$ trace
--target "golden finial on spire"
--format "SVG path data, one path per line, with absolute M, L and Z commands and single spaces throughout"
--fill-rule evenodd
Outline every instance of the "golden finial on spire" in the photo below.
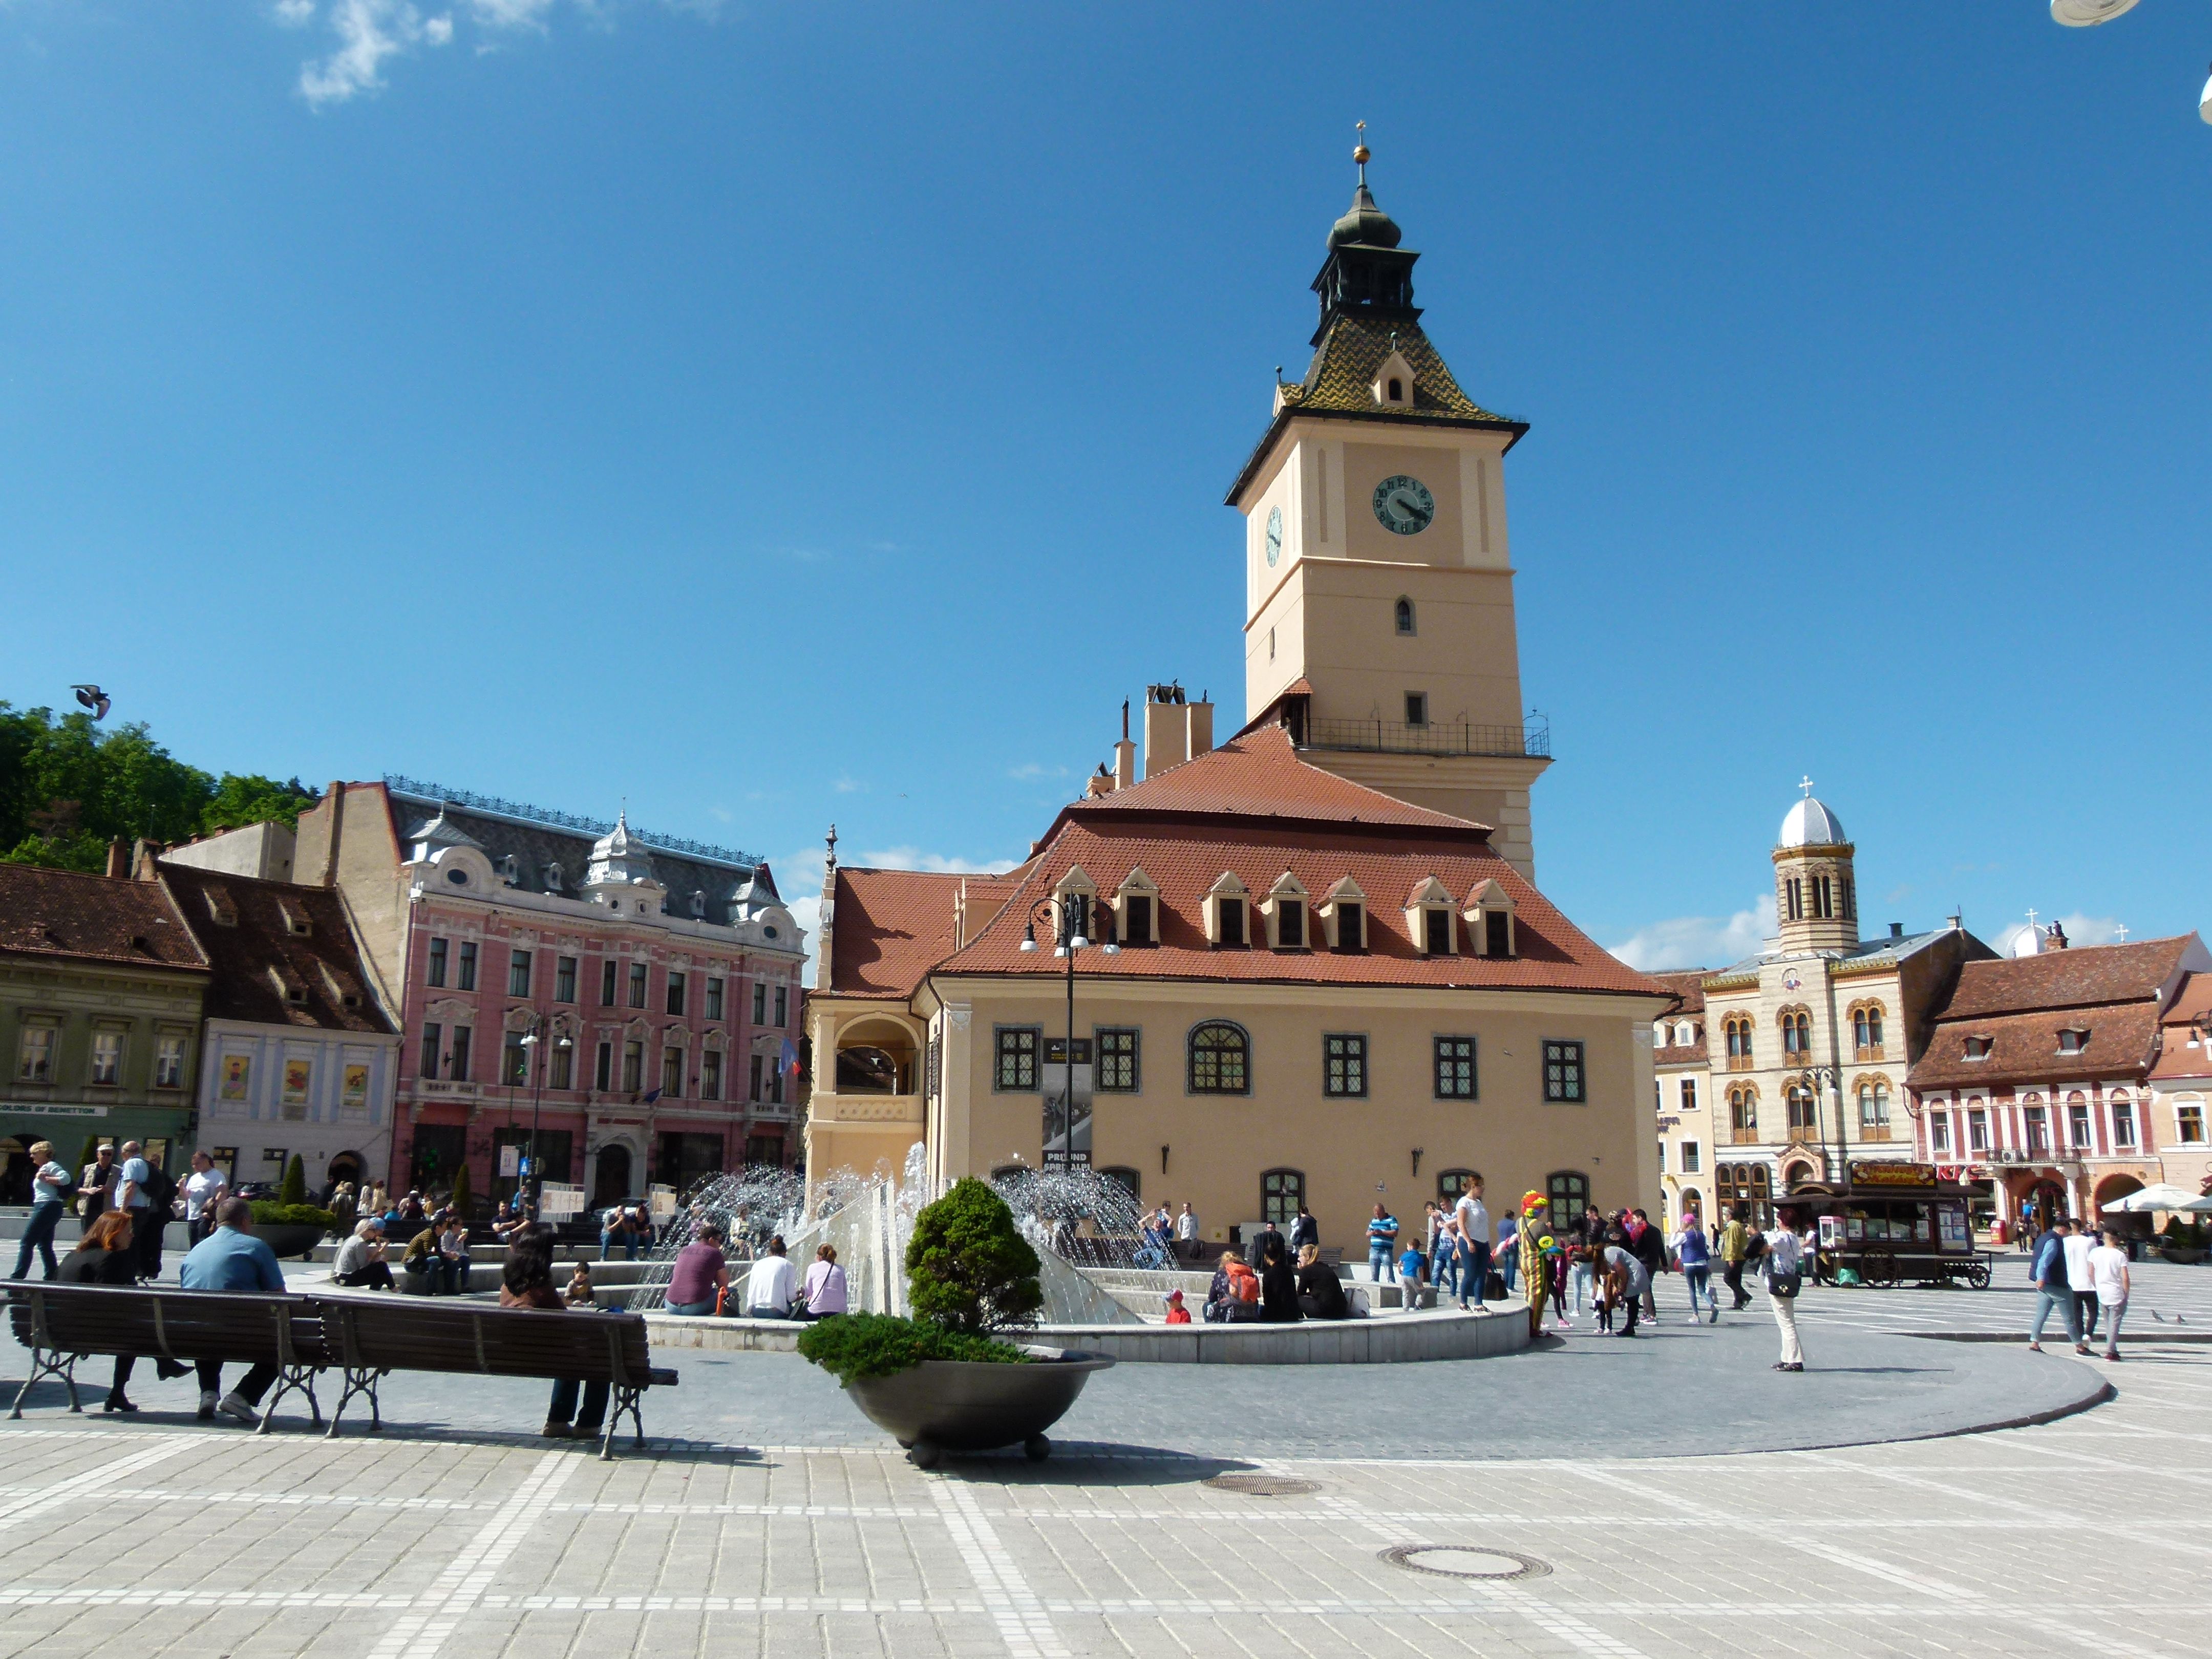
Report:
M 1358 183 L 1362 185 L 1365 185 L 1364 168 L 1371 155 L 1364 141 L 1365 122 L 1361 120 L 1355 123 L 1356 131 L 1358 136 L 1353 153 L 1353 158 L 1359 169 Z

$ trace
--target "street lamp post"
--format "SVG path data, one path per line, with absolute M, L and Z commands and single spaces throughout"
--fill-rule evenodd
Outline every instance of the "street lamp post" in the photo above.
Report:
M 1825 1100 L 1832 1089 L 1834 1094 L 1837 1126 L 1837 1158 L 1834 1177 L 1838 1182 L 1848 1182 L 1848 1144 L 1844 1115 L 1844 1103 L 1840 1091 L 1840 1073 L 1838 1067 L 1825 1064 L 1816 1064 L 1803 1068 L 1802 1078 L 1805 1084 L 1815 1091 L 1816 1100 Z
M 543 1038 L 550 1030 L 554 1035 L 554 1047 L 564 1052 L 573 1048 L 573 1041 L 566 1028 L 566 1017 L 536 1014 L 532 1018 L 520 1042 L 532 1053 L 533 1103 L 525 1179 L 528 1193 L 527 1209 L 531 1219 L 536 1220 L 542 1188 L 538 1152 L 538 1145 L 544 1066 Z
M 1085 934 L 1083 920 L 1077 915 L 1079 896 L 1072 894 L 1059 902 L 1048 896 L 1033 906 L 1019 949 L 1025 953 L 1037 950 L 1036 927 L 1041 921 L 1049 928 L 1054 928 L 1054 911 L 1060 912 L 1054 954 L 1066 959 L 1066 1025 L 1063 1106 L 1063 1150 L 1066 1164 L 1073 1166 L 1075 1043 L 1074 1005 L 1076 953 L 1091 946 L 1091 942 Z M 1103 955 L 1118 955 L 1119 945 L 1109 938 L 1102 944 Z

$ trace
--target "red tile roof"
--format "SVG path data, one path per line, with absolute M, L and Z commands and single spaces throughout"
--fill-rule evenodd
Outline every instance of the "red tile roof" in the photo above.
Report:
M 2197 936 L 2191 935 L 2107 945 L 2076 947 L 2027 957 L 1964 963 L 1955 988 L 1937 1018 L 2058 1008 L 2147 1000 L 2172 981 Z
M 2162 1020 L 2162 1048 L 2151 1075 L 2157 1079 L 2202 1079 L 2212 1076 L 2212 1042 L 2201 1042 L 2193 1048 L 2188 1047 L 2193 1023 L 2212 1015 L 2212 972 L 2196 972 L 2187 975 L 2168 1006 Z
M 1657 972 L 1648 975 L 1672 994 L 1676 1000 L 1668 1012 L 1672 1013 L 1699 1013 L 1705 1009 L 1704 984 L 1712 970 L 1698 969 L 1689 970 Z
M 1216 749 L 1120 792 L 1077 801 L 1063 810 L 1055 829 L 1073 817 L 1165 813 L 1288 823 L 1376 826 L 1486 836 L 1487 827 L 1403 802 L 1302 762 L 1281 726 L 1266 726 L 1236 737 Z
M 955 906 L 963 882 L 968 885 L 971 930 L 993 915 L 1015 883 L 1012 877 L 839 866 L 836 874 L 830 948 L 831 982 L 825 989 L 838 995 L 904 1000 L 915 991 L 928 971 L 954 951 Z
M 1139 866 L 1159 887 L 1159 945 L 1124 947 L 1115 957 L 1093 955 L 1078 970 L 1095 977 L 1575 990 L 1666 995 L 1661 986 L 1620 963 L 1575 928 L 1470 826 L 1454 842 L 1388 829 L 1349 832 L 1341 825 L 1311 828 L 1290 820 L 1252 824 L 1231 837 L 1205 821 L 1183 825 L 1103 814 L 1069 823 L 1049 841 L 995 921 L 943 966 L 947 973 L 1050 975 L 1065 969 L 1048 950 L 1024 954 L 1018 949 L 1030 906 L 1077 864 L 1106 896 Z M 1203 929 L 1202 899 L 1224 872 L 1236 874 L 1256 902 L 1287 869 L 1316 902 L 1347 875 L 1368 895 L 1367 950 L 1356 953 L 1212 946 Z M 1414 889 L 1434 875 L 1462 905 L 1486 881 L 1496 880 L 1515 903 L 1516 956 L 1508 959 L 1468 955 L 1428 957 L 1415 947 L 1402 912 Z
M 214 972 L 204 1010 L 209 1017 L 263 1024 L 386 1034 L 393 1030 L 370 994 L 343 904 L 336 890 L 241 877 L 174 863 L 160 866 L 161 880 L 204 950 Z M 293 931 L 295 921 L 308 927 L 305 934 Z M 301 1000 L 294 1002 L 287 992 L 296 989 Z
M 166 894 L 157 884 L 17 865 L 0 864 L 0 952 L 204 971 L 207 963 Z

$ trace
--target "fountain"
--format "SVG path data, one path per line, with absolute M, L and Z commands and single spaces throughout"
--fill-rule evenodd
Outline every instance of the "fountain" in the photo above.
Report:
M 775 1234 L 784 1237 L 787 1255 L 802 1273 L 821 1243 L 833 1245 L 846 1272 L 848 1304 L 855 1310 L 903 1315 L 908 1311 L 904 1260 L 916 1212 L 937 1194 L 927 1176 L 926 1147 L 919 1141 L 910 1148 L 897 1177 L 881 1166 L 871 1176 L 839 1169 L 817 1178 L 810 1212 L 801 1177 L 778 1167 L 754 1166 L 706 1179 L 680 1206 L 675 1222 L 665 1231 L 626 1306 L 634 1312 L 661 1310 L 676 1253 L 691 1241 L 701 1221 L 720 1224 L 734 1264 L 750 1261 Z M 1138 1270 L 1138 1211 L 1124 1188 L 1084 1170 L 1074 1172 L 1023 1170 L 994 1182 L 1038 1253 L 1048 1325 L 1143 1322 L 1078 1269 L 1078 1266 Z

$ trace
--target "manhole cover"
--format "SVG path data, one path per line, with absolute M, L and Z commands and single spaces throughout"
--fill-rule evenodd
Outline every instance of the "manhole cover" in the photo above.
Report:
M 1549 1576 L 1552 1567 L 1536 1558 L 1492 1547 L 1427 1544 L 1397 1546 L 1380 1553 L 1382 1560 L 1419 1572 L 1458 1579 L 1501 1581 Z
M 1311 1494 L 1321 1490 L 1319 1483 L 1309 1480 L 1265 1474 L 1224 1474 L 1206 1479 L 1203 1484 L 1212 1488 L 1248 1495 L 1267 1497 L 1284 1497 Z

